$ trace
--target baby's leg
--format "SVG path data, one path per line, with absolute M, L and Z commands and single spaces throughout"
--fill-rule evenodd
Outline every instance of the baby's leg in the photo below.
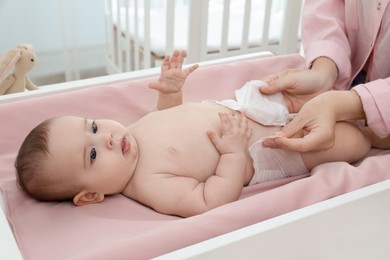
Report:
M 345 122 L 338 122 L 335 127 L 335 145 L 327 151 L 301 153 L 304 162 L 306 166 L 309 170 L 322 163 L 338 161 L 344 161 L 350 163 L 355 162 L 364 157 L 369 151 L 371 147 L 371 139 L 367 131 L 363 131 L 359 128 L 349 123 Z

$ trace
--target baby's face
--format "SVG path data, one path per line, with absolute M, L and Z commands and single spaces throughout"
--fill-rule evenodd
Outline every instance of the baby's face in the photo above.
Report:
M 112 120 L 94 120 L 70 116 L 56 118 L 50 128 L 49 140 L 48 143 L 50 155 L 47 165 L 50 171 L 55 173 L 62 180 L 69 180 L 79 183 L 89 191 L 102 193 L 103 195 L 121 193 L 131 178 L 138 162 L 138 147 L 135 140 L 128 130 L 121 124 Z

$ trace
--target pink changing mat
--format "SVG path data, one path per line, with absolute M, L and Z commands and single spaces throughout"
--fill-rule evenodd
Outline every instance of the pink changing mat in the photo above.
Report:
M 390 155 L 387 151 L 373 150 L 371 155 L 353 166 L 342 162 L 324 164 L 317 167 L 309 174 L 303 176 L 264 183 L 244 188 L 240 200 L 220 207 L 201 215 L 188 218 L 182 218 L 160 214 L 121 195 L 109 196 L 103 203 L 79 207 L 73 206 L 70 202 L 46 203 L 36 201 L 28 197 L 16 187 L 13 163 L 19 147 L 25 136 L 37 124 L 48 117 L 71 114 L 93 118 L 113 118 L 127 125 L 154 109 L 157 93 L 147 88 L 147 83 L 157 76 L 152 76 L 63 93 L 0 104 L 1 140 L 0 151 L 0 187 L 5 199 L 8 219 L 24 259 L 145 259 L 155 257 L 205 240 L 339 195 L 390 178 Z M 304 67 L 304 60 L 297 55 L 263 58 L 254 58 L 215 64 L 202 67 L 191 75 L 185 85 L 184 96 L 186 101 L 200 101 L 204 99 L 222 99 L 231 98 L 234 90 L 240 87 L 250 80 L 259 79 L 268 74 L 282 69 Z

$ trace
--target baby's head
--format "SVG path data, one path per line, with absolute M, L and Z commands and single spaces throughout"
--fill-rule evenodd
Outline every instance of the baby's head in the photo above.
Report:
M 69 116 L 65 116 L 46 120 L 33 129 L 25 139 L 19 151 L 15 164 L 17 172 L 19 186 L 30 195 L 38 200 L 49 201 L 67 200 L 72 199 L 76 206 L 103 201 L 105 195 L 115 194 L 122 192 L 131 178 L 138 162 L 138 148 L 135 140 L 126 128 L 118 122 L 110 120 L 90 120 L 85 118 Z
M 17 177 L 18 185 L 30 195 L 36 199 L 45 201 L 58 200 L 63 200 L 68 199 L 77 194 L 80 187 L 70 187 L 73 185 L 63 185 L 55 173 L 48 171 L 48 167 L 47 163 L 50 159 L 49 147 L 48 146 L 50 131 L 50 129 L 55 119 L 48 119 L 37 126 L 29 133 L 22 144 L 15 162 L 15 167 L 17 171 Z

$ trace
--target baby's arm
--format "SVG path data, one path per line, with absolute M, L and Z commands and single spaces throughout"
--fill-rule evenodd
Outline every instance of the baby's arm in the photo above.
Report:
M 208 179 L 205 184 L 204 191 L 205 197 L 210 204 L 218 206 L 230 202 L 237 200 L 241 192 L 244 185 L 247 162 L 249 156 L 248 151 L 248 141 L 252 134 L 252 129 L 248 127 L 248 122 L 245 115 L 238 113 L 233 114 L 219 113 L 221 124 L 222 132 L 221 136 L 212 131 L 208 131 L 208 136 L 220 153 L 220 157 L 215 174 Z
M 161 68 L 161 74 L 157 82 L 150 83 L 149 87 L 158 91 L 159 93 L 157 104 L 157 109 L 161 110 L 176 106 L 182 104 L 182 93 L 181 89 L 186 79 L 192 72 L 198 68 L 198 65 L 194 65 L 186 69 L 182 70 L 183 61 L 186 56 L 186 52 L 184 50 L 180 52 L 177 50 L 175 50 L 171 58 L 168 54 L 164 59 L 163 64 Z
M 244 178 L 246 171 L 248 156 L 248 140 L 252 133 L 252 130 L 248 128 L 246 117 L 236 114 L 235 116 L 224 114 L 219 115 L 221 120 L 222 130 L 221 136 L 212 131 L 208 131 L 208 135 L 221 155 L 214 175 L 210 176 L 205 182 L 201 182 L 194 178 L 164 173 L 155 174 L 151 179 L 144 183 L 148 185 L 139 197 L 135 199 L 150 206 L 160 213 L 187 217 L 203 213 L 216 207 L 238 200 L 245 182 Z

